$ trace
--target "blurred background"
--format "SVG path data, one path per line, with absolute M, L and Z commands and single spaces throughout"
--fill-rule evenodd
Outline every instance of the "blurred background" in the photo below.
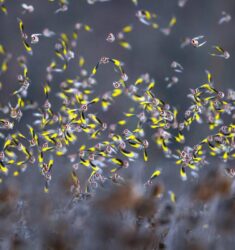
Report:
M 44 102 L 43 85 L 46 80 L 46 68 L 54 57 L 54 46 L 60 33 L 72 34 L 76 22 L 91 25 L 93 32 L 82 31 L 79 33 L 77 53 L 85 58 L 85 68 L 90 72 L 102 56 L 118 59 L 125 63 L 124 68 L 129 78 L 128 82 L 133 83 L 142 74 L 148 73 L 157 82 L 154 91 L 160 98 L 178 109 L 182 119 L 190 101 L 187 97 L 190 88 L 195 88 L 207 81 L 205 70 L 209 70 L 212 74 L 215 88 L 225 91 L 229 88 L 234 88 L 235 46 L 234 40 L 235 12 L 235 1 L 207 0 L 188 0 L 183 8 L 179 7 L 177 0 L 140 0 L 136 7 L 131 0 L 115 0 L 89 5 L 86 0 L 70 0 L 67 12 L 54 13 L 58 7 L 57 3 L 44 0 L 18 1 L 7 0 L 5 4 L 8 10 L 8 15 L 0 14 L 0 41 L 13 56 L 7 73 L 0 76 L 0 80 L 3 86 L 0 92 L 0 103 L 6 106 L 13 91 L 19 87 L 17 76 L 20 72 L 16 58 L 22 54 L 27 56 L 29 76 L 32 82 L 29 91 L 29 98 L 38 102 L 40 107 Z M 145 183 L 149 176 L 155 168 L 162 168 L 161 180 L 167 189 L 175 191 L 177 195 L 182 194 L 191 182 L 198 182 L 191 177 L 187 182 L 180 181 L 179 168 L 171 159 L 166 159 L 151 138 L 153 132 L 146 128 L 146 137 L 150 141 L 149 160 L 147 164 L 140 159 L 131 164 L 130 168 L 122 174 L 134 182 Z M 37 167 L 33 166 L 17 178 L 7 177 L 1 188 L 11 185 L 16 187 L 20 197 L 45 196 L 42 193 L 44 182 Z M 66 179 L 72 169 L 66 158 L 61 158 L 56 164 L 54 169 L 50 192 L 46 199 L 51 199 L 54 206 L 60 207 L 66 204 L 71 198 L 67 189 L 63 189 L 66 184 Z M 56 36 L 50 39 L 42 37 L 39 43 L 33 46 L 34 52 L 33 56 L 26 55 L 19 30 L 17 16 L 23 20 L 26 33 L 41 33 L 43 29 L 47 28 L 55 32 Z M 176 16 L 177 22 L 168 37 L 161 32 L 143 24 L 138 20 L 135 14 L 139 9 L 145 9 L 158 15 L 157 21 L 161 27 L 166 27 L 172 17 Z M 115 123 L 122 118 L 124 113 L 131 104 L 129 99 L 122 97 L 107 112 L 97 109 L 96 114 L 108 123 Z M 113 89 L 113 83 L 117 75 L 110 66 L 102 66 L 96 75 L 97 83 L 94 90 L 97 95 Z M 54 74 L 50 99 L 53 105 L 57 105 L 58 99 L 54 94 L 58 89 L 59 84 L 67 78 L 75 78 L 79 73 L 78 61 L 71 61 L 67 71 L 62 73 Z M 125 50 L 116 43 L 106 43 L 106 36 L 111 32 L 115 34 L 127 25 L 133 25 L 133 32 L 126 34 L 126 40 L 132 45 L 132 50 Z M 192 146 L 197 143 L 209 133 L 208 126 L 194 124 L 186 135 L 185 145 Z M 171 77 L 175 74 L 170 66 L 172 61 L 178 61 L 184 68 L 183 74 L 177 74 L 179 82 L 171 88 L 167 88 L 166 77 Z M 198 49 L 188 46 L 181 48 L 182 43 L 186 37 L 192 38 L 203 34 L 207 43 Z M 228 51 L 231 56 L 227 61 L 226 59 L 209 56 L 213 45 L 219 45 Z M 32 119 L 32 111 L 26 111 L 14 131 L 23 131 Z M 21 3 L 33 4 L 35 11 L 31 14 L 22 14 Z M 231 22 L 218 25 L 223 10 L 232 16 Z M 79 145 L 89 143 L 88 137 L 83 137 Z M 223 163 L 211 160 L 209 168 Z M 35 199 L 35 207 L 39 201 Z M 0 140 L 1 147 L 4 140 Z M 231 166 L 235 162 L 229 162 Z

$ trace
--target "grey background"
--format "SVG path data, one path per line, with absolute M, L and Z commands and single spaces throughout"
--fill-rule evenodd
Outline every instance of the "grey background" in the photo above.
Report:
M 184 8 L 179 8 L 176 0 L 141 0 L 136 8 L 130 0 L 114 0 L 104 3 L 97 3 L 93 5 L 88 5 L 85 0 L 70 0 L 69 11 L 55 15 L 54 12 L 58 7 L 56 3 L 50 3 L 45 0 L 35 0 L 31 1 L 7 1 L 8 15 L 0 14 L 0 42 L 13 54 L 13 58 L 26 53 L 23 48 L 16 18 L 21 17 L 25 26 L 25 30 L 28 34 L 41 32 L 44 28 L 48 28 L 56 32 L 58 36 L 51 39 L 43 38 L 33 47 L 34 51 L 33 57 L 28 56 L 29 77 L 32 81 L 29 91 L 29 98 L 38 101 L 41 105 L 44 100 L 42 85 L 45 81 L 46 68 L 54 56 L 54 45 L 59 34 L 63 32 L 71 35 L 75 22 L 87 23 L 95 30 L 91 33 L 81 32 L 79 38 L 78 53 L 84 56 L 86 61 L 85 66 L 90 72 L 101 56 L 106 56 L 119 59 L 125 63 L 124 67 L 129 77 L 129 82 L 133 83 L 138 76 L 147 71 L 156 81 L 155 93 L 165 101 L 179 109 L 182 119 L 185 110 L 190 104 L 190 100 L 186 98 L 190 88 L 197 87 L 206 80 L 205 69 L 211 71 L 216 87 L 224 91 L 228 88 L 234 87 L 234 68 L 235 64 L 234 53 L 234 17 L 230 23 L 219 26 L 218 21 L 221 16 L 221 12 L 224 10 L 233 16 L 235 12 L 235 2 L 231 0 L 189 0 Z M 162 179 L 166 185 L 170 189 L 183 191 L 189 183 L 182 183 L 179 176 L 179 170 L 172 160 L 163 158 L 163 154 L 159 151 L 153 141 L 150 150 L 150 162 L 146 165 L 141 160 L 134 163 L 127 172 L 129 177 L 135 181 L 145 182 L 147 177 L 156 167 L 163 168 Z M 155 30 L 140 23 L 135 14 L 138 9 L 146 9 L 158 14 L 158 22 L 161 26 L 165 27 L 173 15 L 177 17 L 177 23 L 169 37 L 164 35 L 159 30 Z M 6 105 L 12 92 L 18 87 L 17 78 L 19 71 L 16 60 L 12 59 L 10 63 L 8 73 L 0 77 L 4 87 L 0 93 L 1 103 Z M 31 167 L 16 180 L 9 179 L 28 192 L 42 190 L 43 186 L 43 181 L 36 167 Z M 134 31 L 127 35 L 127 39 L 133 47 L 131 51 L 125 50 L 115 43 L 109 44 L 104 40 L 109 32 L 117 33 L 126 24 L 133 24 Z M 112 83 L 117 76 L 110 66 L 104 67 L 97 73 L 98 84 L 95 88 L 97 95 L 112 89 Z M 98 114 L 106 121 L 112 123 L 121 118 L 123 113 L 130 104 L 128 98 L 121 98 L 106 114 L 99 110 Z M 74 79 L 78 72 L 77 62 L 72 61 L 67 72 L 55 75 L 52 85 L 53 92 L 50 96 L 52 103 L 56 107 L 58 99 L 52 95 L 58 88 L 59 83 L 69 77 Z M 71 171 L 67 159 L 63 158 L 56 165 L 57 170 L 53 172 L 52 193 L 57 191 L 57 184 Z M 173 75 L 170 65 L 173 60 L 183 64 L 184 72 L 179 75 L 180 82 L 170 89 L 166 88 L 165 77 Z M 207 126 L 194 124 L 187 136 L 186 145 L 194 145 L 209 132 Z M 189 46 L 183 49 L 180 48 L 181 40 L 186 37 L 192 37 L 204 34 L 207 41 L 206 45 L 198 49 Z M 208 54 L 212 45 L 219 44 L 230 52 L 231 56 L 229 60 L 212 57 Z M 32 117 L 30 112 L 26 112 L 15 130 L 25 130 L 25 124 L 30 123 Z M 34 13 L 22 15 L 22 10 L 20 4 L 24 2 L 34 5 L 35 9 Z M 151 140 L 152 130 L 146 130 L 147 137 Z M 88 142 L 86 137 L 82 143 Z

